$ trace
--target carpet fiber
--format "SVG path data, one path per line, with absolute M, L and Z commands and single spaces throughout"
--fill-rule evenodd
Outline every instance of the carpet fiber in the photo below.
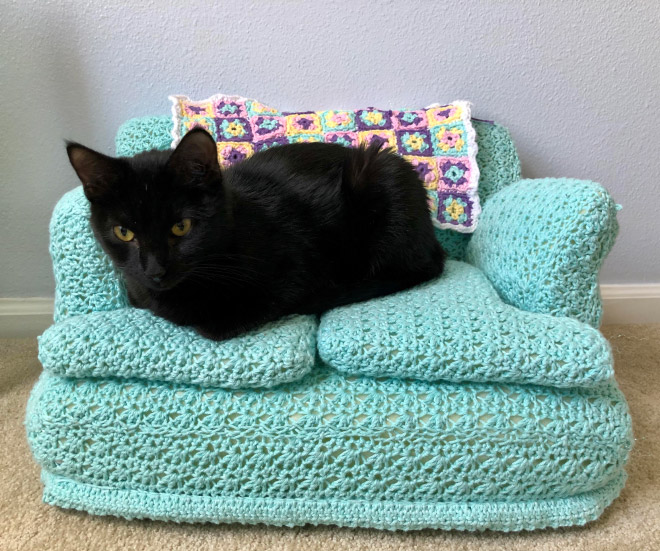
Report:
M 0 550 L 117 549 L 190 549 L 255 550 L 338 549 L 387 551 L 396 549 L 445 550 L 578 550 L 595 549 L 607 551 L 660 549 L 660 378 L 660 325 L 629 326 L 606 326 L 603 331 L 613 346 L 617 379 L 630 404 L 636 441 L 628 469 L 628 483 L 621 495 L 599 520 L 585 527 L 509 534 L 423 531 L 408 533 L 392 533 L 361 529 L 343 529 L 332 527 L 307 527 L 292 529 L 235 525 L 181 525 L 147 521 L 130 521 L 109 517 L 94 517 L 84 513 L 61 510 L 42 504 L 38 468 L 30 456 L 23 427 L 24 410 L 29 390 L 40 372 L 35 339 L 0 340 L 0 422 L 2 438 L 0 452 Z

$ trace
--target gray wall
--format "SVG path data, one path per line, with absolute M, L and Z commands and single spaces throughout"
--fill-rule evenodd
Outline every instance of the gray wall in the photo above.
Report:
M 77 184 L 65 156 L 62 138 L 74 139 L 111 154 L 114 132 L 129 117 L 168 113 L 167 94 L 184 93 L 200 99 L 219 91 L 255 97 L 282 109 L 358 108 L 362 106 L 409 107 L 456 99 L 472 100 L 476 117 L 494 119 L 509 127 L 519 148 L 525 177 L 568 176 L 601 181 L 625 207 L 620 214 L 622 232 L 601 276 L 604 283 L 660 282 L 660 199 L 660 125 L 658 121 L 660 3 L 653 1 L 590 0 L 583 2 L 415 2 L 244 1 L 212 3 L 206 0 L 129 2 L 0 0 L 0 128 L 0 296 L 51 296 L 54 290 L 47 250 L 47 223 L 57 197 Z

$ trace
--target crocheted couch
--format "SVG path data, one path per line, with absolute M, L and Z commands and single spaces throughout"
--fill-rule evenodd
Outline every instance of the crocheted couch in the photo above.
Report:
M 44 371 L 29 400 L 26 427 L 32 451 L 42 468 L 45 502 L 92 513 L 181 521 L 265 523 L 288 526 L 309 523 L 399 529 L 435 528 L 516 530 L 582 524 L 597 517 L 618 494 L 625 480 L 624 467 L 633 441 L 627 405 L 614 380 L 610 347 L 596 329 L 602 313 L 596 276 L 617 232 L 615 205 L 603 187 L 590 182 L 563 179 L 521 180 L 516 152 L 505 128 L 477 121 L 483 214 L 474 235 L 437 230 L 452 258 L 443 277 L 405 292 L 328 312 L 320 319 L 297 315 L 225 343 L 215 343 L 128 305 L 122 281 L 94 240 L 88 222 L 88 206 L 79 188 L 67 193 L 57 205 L 51 222 L 51 246 L 56 282 L 55 324 L 40 337 L 39 348 Z M 171 119 L 160 117 L 129 120 L 116 137 L 118 154 L 129 155 L 148 148 L 169 148 Z

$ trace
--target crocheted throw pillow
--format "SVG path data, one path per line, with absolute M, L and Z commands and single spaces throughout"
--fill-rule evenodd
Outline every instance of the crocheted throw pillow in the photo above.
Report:
M 227 341 L 215 342 L 201 337 L 192 328 L 180 327 L 154 315 L 146 310 L 128 307 L 110 311 L 97 312 L 71 317 L 53 325 L 39 337 L 39 358 L 46 371 L 66 377 L 112 377 L 135 378 L 231 389 L 254 387 L 270 387 L 302 378 L 310 371 L 315 361 L 317 323 L 314 316 L 294 316 L 276 321 L 259 329 Z
M 377 140 L 393 148 L 415 167 L 427 191 L 430 210 L 435 226 L 465 233 L 474 232 L 481 209 L 478 194 L 479 171 L 476 160 L 477 148 L 474 129 L 471 122 L 469 102 L 457 101 L 447 105 L 434 104 L 424 109 L 412 110 L 393 110 L 370 108 L 354 110 L 337 110 L 294 112 L 281 112 L 254 100 L 236 96 L 217 95 L 202 101 L 192 101 L 186 96 L 169 96 L 173 104 L 173 148 L 183 135 L 193 127 L 202 126 L 216 137 L 219 161 L 225 167 L 242 160 L 254 153 L 273 146 L 301 142 L 318 142 L 335 143 L 351 147 Z
M 574 319 L 524 311 L 504 303 L 481 270 L 464 262 L 448 261 L 443 277 L 403 292 L 331 310 L 322 317 L 317 338 L 319 354 L 324 361 L 339 370 L 349 374 L 411 378 L 429 381 L 463 381 L 536 384 L 559 387 L 593 386 L 613 376 L 613 364 L 609 344 L 597 330 Z

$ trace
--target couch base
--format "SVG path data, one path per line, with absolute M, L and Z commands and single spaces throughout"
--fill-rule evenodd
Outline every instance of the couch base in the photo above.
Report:
M 178 494 L 169 494 L 95 486 L 52 474 L 44 470 L 41 475 L 44 486 L 44 502 L 64 508 L 75 509 L 98 515 L 111 515 L 131 519 L 142 518 L 167 521 L 258 524 L 262 523 L 279 526 L 292 526 L 329 524 L 341 526 L 399 530 L 435 529 L 481 531 L 486 529 L 502 531 L 515 531 L 578 525 L 583 525 L 598 518 L 619 494 L 626 480 L 625 471 L 603 488 L 567 498 L 513 502 L 450 502 L 422 503 L 386 501 L 382 502 L 255 498 L 224 498 Z

